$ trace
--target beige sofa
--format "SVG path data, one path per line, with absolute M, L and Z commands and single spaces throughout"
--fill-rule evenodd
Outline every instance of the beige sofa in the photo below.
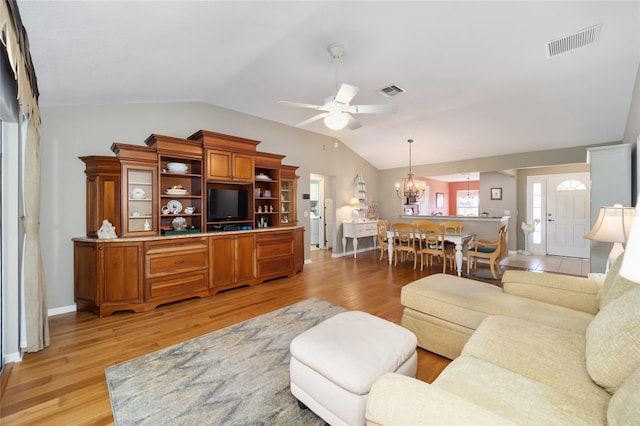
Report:
M 406 306 L 402 324 L 418 335 L 419 346 L 455 358 L 432 384 L 393 374 L 387 374 L 375 382 L 368 399 L 366 417 L 369 425 L 484 424 L 560 424 L 640 424 L 640 285 L 618 276 L 621 259 L 617 260 L 603 283 L 581 278 L 550 274 L 506 271 L 503 278 L 504 290 L 489 284 L 442 274 L 428 277 L 407 285 L 402 293 L 402 303 Z

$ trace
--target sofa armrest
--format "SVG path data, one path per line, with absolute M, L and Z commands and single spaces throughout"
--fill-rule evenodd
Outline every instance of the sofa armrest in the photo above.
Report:
M 368 396 L 366 411 L 366 418 L 368 426 L 381 425 L 443 425 L 492 425 L 515 424 L 486 409 L 436 386 L 405 376 L 394 373 L 389 373 L 376 380 Z
M 602 281 L 581 277 L 550 273 L 543 273 L 509 270 L 503 274 L 502 282 L 504 292 L 515 295 L 593 314 L 597 314 L 599 303 L 599 292 L 602 287 Z

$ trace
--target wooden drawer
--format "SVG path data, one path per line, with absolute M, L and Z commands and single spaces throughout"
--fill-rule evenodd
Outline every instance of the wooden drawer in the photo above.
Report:
M 208 241 L 206 237 L 200 237 L 196 238 L 186 238 L 162 240 L 149 241 L 145 243 L 145 255 L 154 254 L 176 252 L 176 251 L 180 252 L 189 249 L 208 249 Z
M 293 237 L 291 233 L 279 233 L 266 237 L 258 237 L 256 247 L 256 256 L 258 260 L 263 259 L 281 256 L 292 255 L 294 251 L 293 248 Z
M 150 299 L 163 298 L 182 295 L 188 297 L 200 290 L 208 292 L 208 276 L 207 271 L 201 271 L 196 273 L 184 274 L 161 279 L 153 280 L 149 282 L 150 293 L 149 296 Z
M 184 250 L 179 253 L 165 254 L 157 254 L 147 255 L 145 259 L 146 267 L 146 277 L 147 279 L 161 276 L 198 270 L 207 268 L 208 264 L 208 250 L 196 249 L 194 250 Z
M 292 255 L 287 257 L 259 261 L 257 262 L 258 268 L 258 276 L 260 277 L 271 276 L 275 277 L 277 276 L 288 275 L 292 273 L 293 269 L 293 259 Z
M 145 243 L 145 277 L 148 279 L 174 274 L 182 273 L 208 268 L 208 241 L 206 237 L 199 237 L 197 238 L 186 238 L 150 241 Z

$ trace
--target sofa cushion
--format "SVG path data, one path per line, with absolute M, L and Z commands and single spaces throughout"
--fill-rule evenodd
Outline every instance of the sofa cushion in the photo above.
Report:
M 624 256 L 623 252 L 614 262 L 606 276 L 602 288 L 598 294 L 599 302 L 599 309 L 602 309 L 611 302 L 637 286 L 634 282 L 620 276 L 619 273 Z
M 392 373 L 387 373 L 375 382 L 367 401 L 366 417 L 368 426 L 381 425 L 472 425 L 476 426 L 485 425 L 495 426 L 517 424 L 491 412 L 479 404 L 475 404 L 430 384 L 404 376 Z
M 537 273 L 526 271 L 507 270 L 503 275 L 502 284 L 505 292 L 511 294 L 520 296 L 590 313 L 594 315 L 599 311 L 599 299 L 598 294 L 602 287 L 602 282 L 584 277 L 571 276 L 553 273 Z
M 611 395 L 594 383 L 587 372 L 585 354 L 585 335 L 520 319 L 501 316 L 491 316 L 485 320 L 471 337 L 463 349 L 462 355 L 481 359 L 546 385 L 573 397 L 599 407 L 605 411 Z
M 517 424 L 540 425 L 556 425 L 581 424 L 590 425 L 606 423 L 606 407 L 572 395 L 478 358 L 463 355 L 451 363 L 432 384 L 487 409 L 497 415 L 508 419 Z M 506 351 L 510 349 L 505 345 L 502 349 Z
M 483 320 L 489 315 L 507 315 L 530 320 L 583 333 L 593 318 L 593 315 L 564 307 L 545 303 L 504 293 L 499 287 L 478 281 L 447 274 L 434 274 L 405 285 L 401 292 L 401 302 L 403 306 L 410 308 L 470 329 L 476 329 Z
M 640 418 L 640 369 L 638 369 L 629 377 L 628 377 L 612 397 L 608 407 L 607 418 L 608 424 L 612 426 L 623 425 L 629 425 L 637 423 Z
M 586 359 L 588 372 L 594 381 L 612 393 L 640 366 L 640 285 L 607 304 L 596 316 L 587 329 L 586 338 Z

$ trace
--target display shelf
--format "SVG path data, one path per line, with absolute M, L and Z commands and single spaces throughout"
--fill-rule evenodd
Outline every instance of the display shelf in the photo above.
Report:
M 122 186 L 121 219 L 122 230 L 116 230 L 122 237 L 133 236 L 155 235 L 158 231 L 157 219 L 153 215 L 157 201 L 156 195 L 157 175 L 154 152 L 146 147 L 139 147 L 122 144 L 113 144 L 112 149 L 118 156 L 121 163 Z
M 280 180 L 281 178 L 280 187 L 280 197 L 279 204 L 280 218 L 279 220 L 281 225 L 288 225 L 297 222 L 296 213 L 296 205 L 295 198 L 297 182 L 297 177 L 295 174 L 297 167 L 283 165 L 281 168 Z

